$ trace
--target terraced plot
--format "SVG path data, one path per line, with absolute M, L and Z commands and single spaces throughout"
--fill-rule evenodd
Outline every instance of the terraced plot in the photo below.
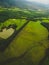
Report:
M 6 11 L 1 10 L 0 11 L 1 12 L 3 11 L 4 16 L 6 13 L 7 15 L 6 14 L 5 18 L 2 16 L 1 16 L 0 21 L 1 20 L 0 23 L 1 21 L 0 26 L 0 30 L 5 27 L 6 27 L 7 30 L 5 32 L 5 28 L 3 31 L 2 29 L 2 34 L 0 31 L 0 38 L 1 36 L 0 40 L 3 41 L 7 39 L 9 37 L 14 33 L 14 29 L 11 30 L 11 27 L 9 31 L 8 27 L 14 24 L 15 26 L 16 24 L 16 26 L 15 30 L 20 32 L 16 35 L 15 34 L 15 38 L 13 38 L 11 42 L 9 44 L 2 53 L 0 50 L 0 64 L 2 65 L 6 64 L 4 65 L 49 65 L 48 60 L 49 62 L 49 58 L 47 58 L 49 56 L 46 56 L 46 59 L 43 61 L 43 64 L 41 64 L 41 60 L 43 60 L 43 58 L 44 58 L 46 54 L 48 54 L 47 52 L 45 55 L 45 52 L 49 45 L 48 35 L 49 35 L 48 29 L 42 25 L 41 26 L 41 22 L 49 23 L 49 20 L 45 19 L 47 20 L 44 20 L 40 21 L 40 16 L 41 17 L 42 17 L 41 13 L 38 13 L 40 14 L 36 13 L 36 11 L 20 10 L 22 9 L 16 8 L 13 9 L 11 8 L 7 9 L 3 9 Z M 35 17 L 39 18 L 39 20 L 37 20 L 33 21 L 33 18 L 37 18 Z M 5 42 L 4 44 L 2 44 L 4 47 Z M 3 21 L 2 18 L 4 18 L 4 19 Z M 0 13 L 1 15 L 2 15 L 3 14 Z M 38 14 L 38 16 L 36 15 Z M 20 30 L 22 31 L 19 31 Z
M 47 40 L 47 37 L 48 37 L 48 32 L 47 29 L 40 24 L 40 22 L 37 21 L 37 22 L 30 21 L 30 23 L 29 22 L 27 26 L 25 26 L 25 28 L 15 37 L 14 40 L 11 42 L 11 44 L 8 46 L 8 48 L 4 51 L 3 55 L 1 56 L 2 61 L 4 60 L 5 61 L 6 65 L 8 65 L 8 62 L 6 62 L 6 61 L 9 58 L 9 60 L 10 60 L 10 57 L 12 59 L 12 58 L 16 58 L 16 60 L 14 59 L 15 61 L 11 61 L 11 62 L 13 62 L 13 63 L 9 63 L 9 65 L 12 65 L 14 63 L 14 64 L 20 65 L 21 64 L 22 65 L 23 62 L 23 65 L 26 65 L 27 64 L 28 65 L 28 61 L 30 65 L 31 63 L 33 63 L 33 65 L 35 64 L 35 65 L 38 65 L 39 62 L 44 57 L 45 54 L 45 50 L 48 47 L 48 40 Z M 16 61 L 16 60 L 18 60 Z M 26 60 L 27 59 L 27 60 Z M 10 62 L 10 61 L 9 61 Z

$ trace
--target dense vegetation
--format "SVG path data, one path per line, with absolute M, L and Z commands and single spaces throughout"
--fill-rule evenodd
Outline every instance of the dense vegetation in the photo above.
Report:
M 21 30 L 17 35 L 16 34 L 14 38 L 10 43 L 5 49 L 4 51 L 1 51 L 1 47 L 0 50 L 0 64 L 2 65 L 6 64 L 4 65 L 49 65 L 49 45 L 48 47 L 49 43 L 49 38 L 48 40 L 49 32 L 49 16 L 48 12 L 44 11 L 45 12 L 41 11 L 36 11 L 38 10 L 32 11 L 27 9 L 13 8 L 1 8 L 0 11 L 0 32 L 3 28 L 7 28 L 7 30 L 9 26 L 10 27 L 12 25 L 16 25 L 16 31 L 19 31 L 21 28 Z M 5 39 L 0 38 L 0 45 L 1 43 L 0 47 L 3 45 L 3 47 L 6 45 L 1 44 L 3 40 L 3 43 Z M 47 24 L 48 22 L 48 26 Z

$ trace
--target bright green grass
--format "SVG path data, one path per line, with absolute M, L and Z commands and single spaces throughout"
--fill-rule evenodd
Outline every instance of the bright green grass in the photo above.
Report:
M 45 22 L 49 23 L 49 19 L 48 21 L 49 17 L 47 18 L 42 17 L 42 19 L 46 19 L 41 21 L 44 22 Z
M 45 20 L 41 21 L 44 22 L 49 23 L 49 20 Z
M 23 25 L 25 22 L 26 24 L 26 20 L 24 19 L 10 19 L 6 21 L 5 22 L 0 24 L 0 29 L 4 26 L 8 27 L 10 24 L 16 24 L 17 27 L 16 30 L 20 29 Z M 5 39 L 9 37 L 14 31 L 14 29 L 10 30 L 12 29 L 7 29 L 9 30 L 6 30 L 2 32 L 0 32 L 0 37 Z
M 31 60 L 33 61 L 33 64 L 37 65 L 42 58 L 43 58 L 45 54 L 44 54 L 46 47 L 47 49 L 48 44 L 48 40 L 47 39 L 48 33 L 47 29 L 43 27 L 40 23 L 41 22 L 34 22 L 30 21 L 30 23 L 18 34 L 8 47 L 5 51 L 2 56 L 0 54 L 1 58 L 0 60 L 3 60 L 14 57 L 18 57 L 19 56 L 29 49 L 30 49 L 26 55 L 25 54 L 25 59 L 26 57 L 28 61 Z M 20 60 L 24 60 L 25 63 L 28 63 L 23 59 Z M 33 47 L 32 48 L 32 49 L 29 48 Z M 17 62 L 16 61 L 16 63 L 17 63 Z M 12 65 L 12 64 L 11 63 L 11 65 Z
M 32 22 L 31 20 L 30 22 L 15 38 L 11 43 L 4 52 L 0 52 L 0 61 L 4 61 L 4 60 L 7 60 L 8 58 L 12 58 L 12 57 L 19 57 L 20 55 L 23 54 L 25 51 L 27 51 L 28 49 L 30 49 L 26 55 L 25 55 L 25 58 L 21 59 L 20 61 L 16 61 L 16 62 L 7 65 L 16 65 L 16 64 L 19 65 L 19 63 L 21 63 L 24 60 L 24 64 L 23 65 L 26 65 L 27 64 L 27 60 L 29 62 L 30 60 L 33 61 L 33 63 L 34 65 L 37 65 L 39 62 L 44 56 L 45 55 L 45 50 L 47 48 L 48 45 L 48 40 L 47 40 L 48 32 L 47 29 L 40 24 L 40 22 L 37 21 L 37 22 Z M 2 26 L 7 26 L 11 24 L 16 24 L 18 27 L 15 29 L 18 30 L 26 21 L 25 19 L 10 19 L 3 23 L 3 24 L 0 24 L 0 29 Z M 9 9 L 9 10 L 18 11 L 19 9 L 17 9 L 15 8 L 15 9 Z M 49 22 L 49 20 L 43 20 L 44 22 Z M 25 13 L 30 13 L 28 11 L 25 11 Z M 0 11 L 3 11 L 3 10 L 0 10 Z M 30 49 L 32 47 L 32 49 Z M 47 65 L 47 62 L 46 65 Z M 28 59 L 26 60 L 26 59 Z M 20 10 L 21 11 L 21 10 Z M 22 64 L 21 65 L 22 65 Z
M 19 8 L 8 8 L 8 10 L 10 10 L 14 12 L 19 11 L 23 11 Z
M 27 21 L 24 19 L 10 19 L 6 21 L 5 22 L 0 24 L 0 29 L 4 26 L 8 27 L 10 24 L 16 24 L 17 28 L 15 29 L 17 30 Z

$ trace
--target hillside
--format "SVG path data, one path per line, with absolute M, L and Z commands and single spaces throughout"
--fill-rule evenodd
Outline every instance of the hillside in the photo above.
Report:
M 0 0 L 0 65 L 49 65 L 49 11 L 46 6 L 42 4 L 34 2 L 29 2 L 25 0 L 26 1 L 22 0 Z M 48 12 L 46 11 L 48 10 Z
M 35 9 L 35 10 L 38 9 L 45 9 L 43 10 L 47 9 L 46 5 L 40 4 L 42 3 L 33 2 L 29 2 L 25 0 L 5 0 L 7 1 L 3 0 L 0 0 L 0 6 L 7 7 L 15 7 L 13 6 L 18 7 L 25 9 L 23 8 L 32 9 L 30 10 Z

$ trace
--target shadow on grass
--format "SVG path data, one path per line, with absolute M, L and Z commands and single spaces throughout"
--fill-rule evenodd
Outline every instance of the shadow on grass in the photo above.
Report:
M 44 65 L 44 62 L 47 62 L 45 61 L 48 57 L 49 59 L 49 49 L 48 47 L 45 51 L 45 56 L 40 60 L 39 65 Z M 48 63 L 48 65 L 49 65 L 49 64 Z
M 14 58 L 10 58 L 5 61 L 0 62 L 1 65 L 33 65 L 33 62 L 34 61 L 30 60 L 30 58 L 25 58 L 27 57 L 18 59 L 15 57 Z
M 28 21 L 18 30 L 15 29 L 14 33 L 7 39 L 3 40 L 5 41 L 0 42 L 1 46 L 0 44 L 0 51 L 2 51 L 3 52 L 9 45 L 14 39 L 21 31 L 30 21 L 26 20 Z
M 17 65 L 15 64 L 19 65 L 33 65 L 33 62 L 31 56 L 29 55 L 30 49 L 31 51 L 34 46 L 32 46 L 23 53 L 19 56 L 17 57 L 10 58 L 1 62 L 0 63 L 1 65 Z M 14 64 L 13 64 L 13 63 L 14 63 Z
M 41 25 L 43 25 L 48 31 L 49 32 L 49 23 L 42 22 Z M 49 34 L 48 35 L 48 41 L 49 39 Z

